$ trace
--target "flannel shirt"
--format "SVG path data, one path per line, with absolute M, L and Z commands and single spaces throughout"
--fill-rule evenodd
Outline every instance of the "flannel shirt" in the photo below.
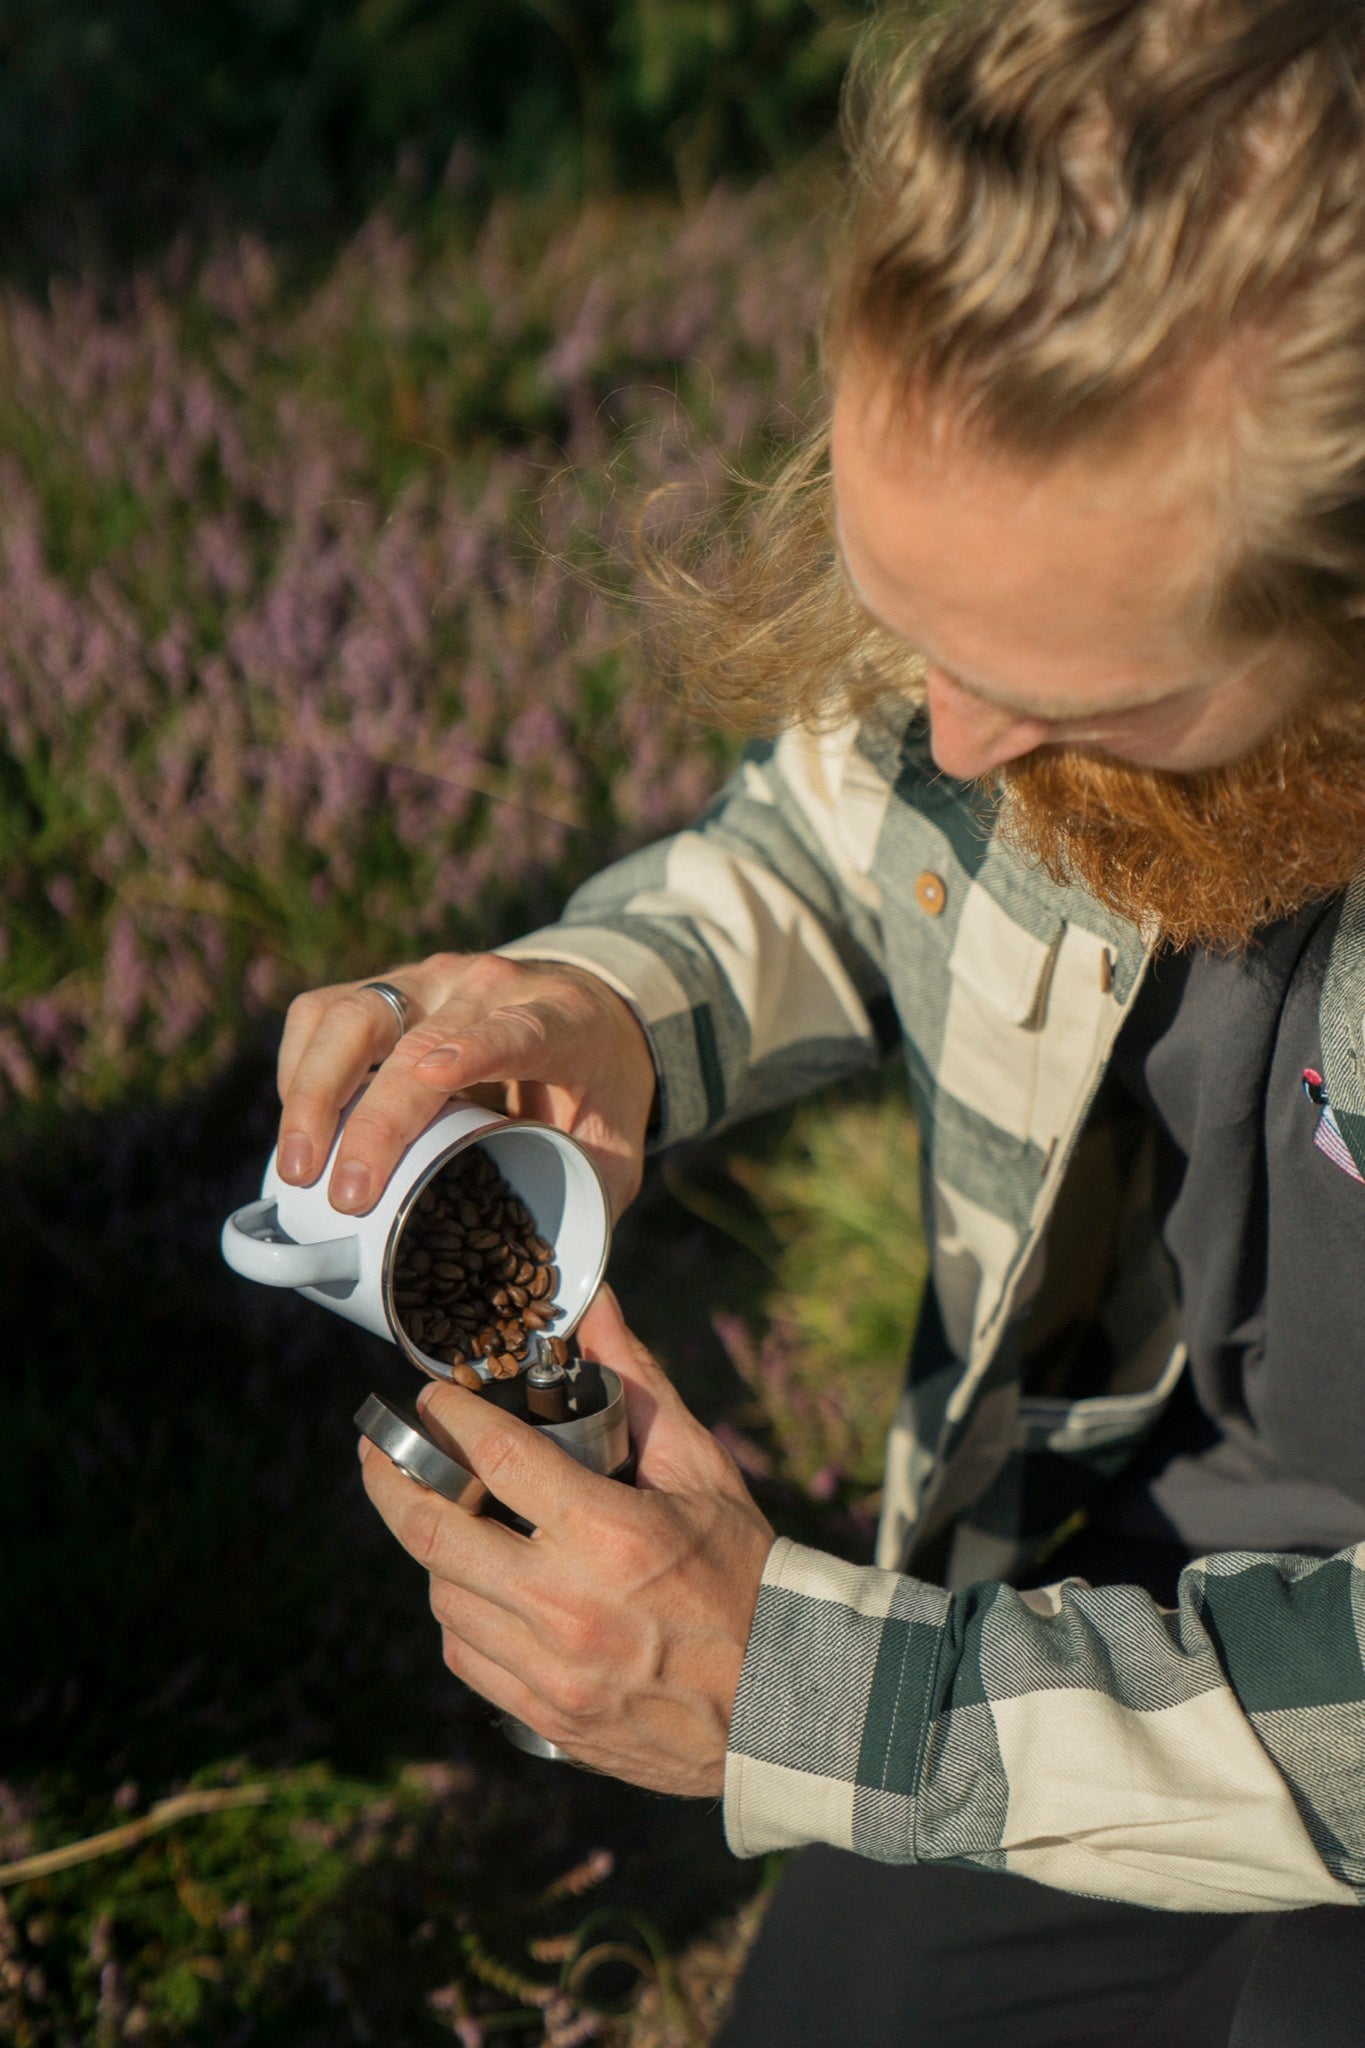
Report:
M 732 1717 L 724 1788 L 727 1837 L 742 1856 L 819 1840 L 888 1862 L 940 1861 L 1016 1871 L 1062 1889 L 1169 1909 L 1245 1911 L 1365 1900 L 1365 1545 L 1327 1560 L 1288 1554 L 1221 1553 L 1188 1566 L 1170 1612 L 1137 1588 L 1070 1580 L 1033 1592 L 1011 1585 L 1130 1458 L 1168 1401 L 1185 1361 L 1173 1280 L 1152 1205 L 1151 1131 L 1103 1076 L 1147 963 L 1143 936 L 1082 892 L 1053 884 L 1002 845 L 989 802 L 934 768 L 923 713 L 898 705 L 830 733 L 795 731 L 753 748 L 696 825 L 611 867 L 574 895 L 561 921 L 502 950 L 590 968 L 628 1000 L 647 1033 L 659 1075 L 659 1144 L 691 1137 L 903 1052 L 919 1127 L 931 1280 L 890 1438 L 876 1565 L 861 1568 L 782 1538 L 769 1554 Z M 1365 891 L 1354 884 L 1344 903 L 1322 1005 L 1325 1078 L 1346 1143 L 1365 1167 Z M 1067 1359 L 1104 1360 L 1101 1382 L 1069 1382 Z

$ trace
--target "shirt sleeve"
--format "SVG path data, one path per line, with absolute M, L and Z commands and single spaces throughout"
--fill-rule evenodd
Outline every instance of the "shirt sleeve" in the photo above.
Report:
M 1165 1610 L 1135 1586 L 1092 1587 L 1077 1578 L 1027 1593 L 993 1581 L 951 1594 L 902 1574 L 854 1566 L 780 1538 L 768 1560 L 731 1724 L 724 1799 L 728 1841 L 740 1856 L 821 1840 L 882 1861 L 963 1863 L 1016 1872 L 1060 1889 L 1171 1910 L 1247 1912 L 1365 1901 L 1365 1545 L 1328 1559 L 1234 1552 L 1192 1563 L 1180 1577 L 1177 1609 Z
M 691 1137 L 882 1061 L 900 1036 L 884 969 L 878 899 L 867 872 L 878 821 L 888 793 L 884 779 L 861 771 L 854 727 L 829 735 L 792 734 L 752 750 L 697 825 L 615 863 L 574 894 L 559 922 L 499 949 L 509 957 L 564 961 L 597 973 L 632 1006 L 648 1037 L 660 1084 L 655 1144 Z

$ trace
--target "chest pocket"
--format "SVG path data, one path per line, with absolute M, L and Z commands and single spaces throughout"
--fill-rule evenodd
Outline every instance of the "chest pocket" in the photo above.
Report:
M 1041 1071 L 1042 1027 L 1065 930 L 1059 917 L 1043 937 L 1017 924 L 983 886 L 969 884 L 947 963 L 948 996 L 937 1079 L 939 1090 L 1019 1142 L 1037 1142 L 1037 1101 Z

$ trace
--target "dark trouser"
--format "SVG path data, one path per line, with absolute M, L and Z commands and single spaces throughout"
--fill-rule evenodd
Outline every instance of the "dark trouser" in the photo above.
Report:
M 777 1890 L 716 2048 L 1077 2048 L 1365 2048 L 1365 1912 L 1335 1906 L 1277 1915 L 1236 1916 L 1169 1913 L 1072 1896 L 1011 1875 L 941 1866 L 891 1867 L 819 1846 L 793 1856 Z

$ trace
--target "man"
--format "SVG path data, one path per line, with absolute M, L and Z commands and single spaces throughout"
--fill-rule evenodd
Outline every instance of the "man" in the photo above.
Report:
M 1349 1910 L 1365 1895 L 1365 1390 L 1357 1309 L 1365 1211 L 1365 509 L 1365 8 L 1314 0 L 987 0 L 886 76 L 867 114 L 830 324 L 832 510 L 813 457 L 777 486 L 742 550 L 689 603 L 686 638 L 697 690 L 782 736 L 758 746 L 697 826 L 597 877 L 552 929 L 475 960 L 444 955 L 394 972 L 412 1019 L 395 1049 L 388 1006 L 360 987 L 317 991 L 292 1008 L 281 1055 L 283 1170 L 306 1181 L 323 1161 L 339 1107 L 381 1058 L 330 1185 L 340 1207 L 364 1208 L 444 1095 L 492 1080 L 593 1147 L 619 1205 L 636 1190 L 642 1154 L 904 1050 L 921 1127 L 934 1275 L 891 1441 L 876 1568 L 773 1540 L 734 1469 L 602 1300 L 583 1336 L 629 1380 L 642 1487 L 612 1489 L 459 1389 L 433 1388 L 426 1411 L 500 1496 L 540 1524 L 534 1543 L 419 1495 L 373 1451 L 365 1483 L 394 1532 L 428 1570 L 451 1669 L 588 1763 L 658 1789 L 724 1797 L 728 1837 L 742 1855 L 802 1844 L 742 1985 L 726 2043 L 1335 2043 L 1365 2039 L 1365 1941 Z

